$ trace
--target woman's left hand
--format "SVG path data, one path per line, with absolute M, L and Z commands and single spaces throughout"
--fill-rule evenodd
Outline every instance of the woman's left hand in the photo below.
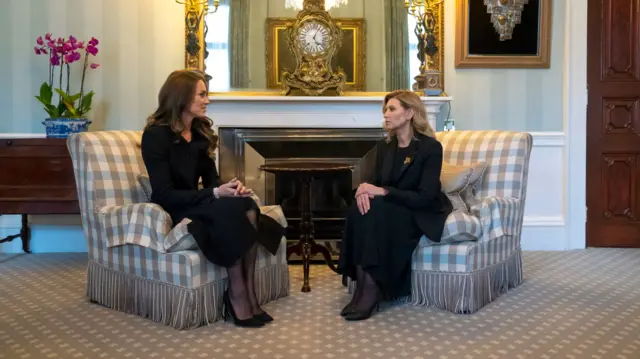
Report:
M 380 187 L 367 183 L 362 183 L 358 188 L 356 192 L 356 197 L 361 194 L 365 193 L 369 195 L 370 197 L 373 196 L 382 196 L 386 195 L 386 191 L 384 188 Z

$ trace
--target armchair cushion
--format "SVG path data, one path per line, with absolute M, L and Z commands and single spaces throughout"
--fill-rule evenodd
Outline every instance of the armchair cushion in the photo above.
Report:
M 472 240 L 476 240 L 480 238 L 482 234 L 482 229 L 480 221 L 476 216 L 460 211 L 453 211 L 446 219 L 442 238 L 440 244 Z
M 506 235 L 515 236 L 519 236 L 519 233 L 522 221 L 522 213 L 523 209 L 521 200 L 517 198 L 506 198 L 493 196 L 485 198 L 475 205 L 471 207 L 471 212 L 474 216 L 478 217 L 480 222 L 482 235 L 481 241 L 488 241 Z
M 441 176 L 442 189 L 451 202 L 454 209 L 468 213 L 472 205 L 476 204 L 475 198 L 476 186 L 480 182 L 486 168 L 486 163 L 481 161 L 468 165 L 453 165 L 443 160 Z
M 151 201 L 152 188 L 150 182 L 148 175 L 140 174 L 136 177 L 138 181 L 142 187 L 146 197 L 147 201 Z
M 187 230 L 188 222 L 184 221 L 173 227 L 173 222 L 169 214 L 156 204 L 150 203 L 137 203 L 128 205 L 105 206 L 98 213 L 101 228 L 108 247 L 114 247 L 126 244 L 133 244 L 149 248 L 165 254 L 168 250 L 175 250 L 194 249 L 192 245 L 178 246 L 180 242 L 190 237 Z
M 482 234 L 480 220 L 473 215 L 465 213 L 459 210 L 455 210 L 446 219 L 442 237 L 440 242 L 435 242 L 431 240 L 426 236 L 422 236 L 418 244 L 418 247 L 422 247 L 434 245 L 439 245 L 465 241 L 474 241 L 480 238 Z

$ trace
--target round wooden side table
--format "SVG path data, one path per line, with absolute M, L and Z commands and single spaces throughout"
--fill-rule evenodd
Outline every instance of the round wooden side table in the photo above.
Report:
M 301 185 L 301 206 L 300 239 L 298 243 L 287 248 L 287 256 L 291 253 L 295 253 L 301 255 L 303 264 L 303 273 L 304 277 L 301 292 L 309 292 L 311 289 L 309 283 L 309 269 L 311 256 L 321 252 L 327 264 L 334 272 L 337 271 L 330 254 L 329 250 L 325 247 L 316 243 L 314 237 L 314 226 L 312 218 L 311 199 L 311 185 L 314 175 L 325 174 L 332 172 L 352 171 L 355 166 L 342 163 L 314 162 L 282 162 L 262 165 L 259 168 L 264 171 L 275 174 L 283 173 L 287 173 L 294 176 Z

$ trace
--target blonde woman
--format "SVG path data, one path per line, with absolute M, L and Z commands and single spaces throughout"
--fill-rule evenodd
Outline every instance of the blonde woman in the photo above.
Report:
M 384 126 L 388 136 L 377 144 L 375 168 L 370 181 L 360 184 L 355 193 L 355 201 L 347 217 L 341 245 L 338 269 L 340 273 L 356 281 L 357 285 L 352 299 L 340 313 L 347 320 L 361 320 L 369 318 L 381 299 L 402 297 L 410 295 L 411 256 L 423 234 L 433 241 L 439 242 L 443 231 L 445 220 L 452 210 L 452 204 L 441 190 L 440 175 L 443 157 L 443 150 L 427 120 L 424 106 L 418 95 L 409 91 L 395 91 L 385 96 L 383 108 Z

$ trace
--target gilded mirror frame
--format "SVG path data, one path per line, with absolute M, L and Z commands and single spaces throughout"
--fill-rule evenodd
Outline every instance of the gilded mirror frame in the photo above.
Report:
M 205 16 L 202 11 L 203 5 L 201 0 L 184 0 L 185 22 L 185 68 L 202 71 L 210 78 L 206 71 L 205 60 L 206 50 L 206 46 L 204 38 L 205 22 Z M 445 77 L 444 64 L 445 45 L 444 38 L 444 5 L 441 0 L 437 5 L 437 16 L 435 32 L 436 36 L 436 43 L 438 50 L 434 57 L 433 62 L 436 66 L 435 70 L 439 72 L 440 79 L 443 90 Z M 240 91 L 228 92 L 209 92 L 209 95 L 224 96 L 259 96 L 272 95 L 276 96 L 280 95 L 280 91 L 275 89 L 267 89 L 266 91 L 258 92 L 244 92 Z M 384 96 L 388 92 L 372 92 L 360 90 L 356 91 L 351 90 L 344 91 L 343 96 Z M 362 56 L 363 62 L 366 63 L 366 48 L 365 44 L 366 40 L 363 35 L 361 41 Z M 360 81 L 364 85 L 364 78 Z M 365 34 L 364 29 L 362 29 L 362 34 Z M 443 91 L 443 96 L 446 95 Z

